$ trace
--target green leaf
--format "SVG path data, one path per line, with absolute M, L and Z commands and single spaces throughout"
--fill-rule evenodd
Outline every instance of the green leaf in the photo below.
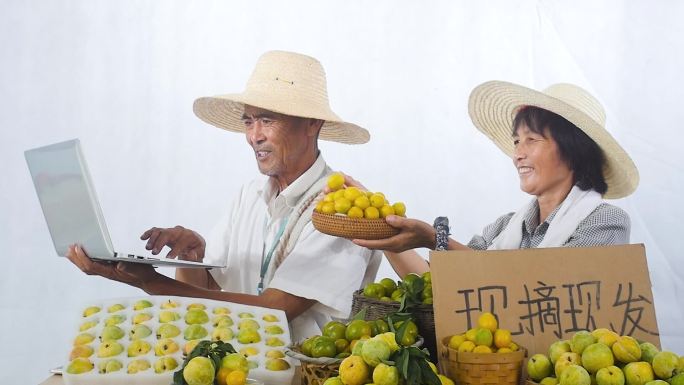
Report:
M 365 320 L 365 318 L 368 308 L 366 305 L 365 307 L 364 307 L 352 317 L 352 320 Z

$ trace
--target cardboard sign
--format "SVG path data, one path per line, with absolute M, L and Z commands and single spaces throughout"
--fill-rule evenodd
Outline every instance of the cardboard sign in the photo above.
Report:
M 550 344 L 559 339 L 570 339 L 576 331 L 608 328 L 621 335 L 630 335 L 640 340 L 651 342 L 660 347 L 651 286 L 643 244 L 604 247 L 528 249 L 496 251 L 443 251 L 430 253 L 436 332 L 438 346 L 445 336 L 464 333 L 467 329 L 477 326 L 477 319 L 482 312 L 492 312 L 498 319 L 500 328 L 510 329 L 513 340 L 526 348 L 530 354 L 547 353 Z

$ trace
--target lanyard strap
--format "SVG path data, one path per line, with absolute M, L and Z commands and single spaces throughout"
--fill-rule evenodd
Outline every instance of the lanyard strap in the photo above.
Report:
M 285 228 L 289 220 L 289 217 L 286 217 L 286 219 L 282 221 L 281 225 L 268 252 L 264 259 L 265 243 L 265 238 L 264 241 L 264 248 L 262 251 L 262 256 L 260 274 L 260 280 L 257 286 L 257 292 L 259 296 L 263 292 L 264 284 L 264 279 L 274 252 L 280 240 L 283 235 Z M 268 221 L 266 217 L 264 226 L 266 229 Z

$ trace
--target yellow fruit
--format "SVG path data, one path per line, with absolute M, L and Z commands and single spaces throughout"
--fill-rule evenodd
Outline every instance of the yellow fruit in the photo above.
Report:
M 475 341 L 475 337 L 477 332 L 477 328 L 472 328 L 468 330 L 467 330 L 465 334 L 466 340 L 474 342 Z
M 344 190 L 344 197 L 350 201 L 350 202 L 354 202 L 356 198 L 357 198 L 363 195 L 363 194 L 358 188 L 354 187 L 349 187 Z
M 518 351 L 519 347 L 516 343 L 512 342 L 511 342 L 509 346 L 509 348 L 513 351 Z
M 351 202 L 347 199 L 343 197 L 339 198 L 337 198 L 334 203 L 334 207 L 336 212 L 338 213 L 345 214 L 348 212 L 351 207 Z
M 370 206 L 370 200 L 364 195 L 357 197 L 354 201 L 354 205 L 362 210 L 364 210 L 368 207 Z
M 226 385 L 245 385 L 247 376 L 245 372 L 241 370 L 235 370 L 231 372 L 226 376 Z
M 448 344 L 449 348 L 456 349 L 458 349 L 461 344 L 466 341 L 466 338 L 464 334 L 459 334 L 461 335 L 453 335 L 450 339 Z
M 463 341 L 465 342 L 461 343 L 458 349 L 459 352 L 472 352 L 476 346 L 474 342 L 470 341 Z
M 385 203 L 385 196 L 380 193 L 374 193 L 370 198 L 370 202 L 371 206 L 376 208 L 378 209 L 382 207 Z
M 492 349 L 488 346 L 484 345 L 478 345 L 471 351 L 474 353 L 492 353 Z
M 509 330 L 505 329 L 497 329 L 494 333 L 494 345 L 498 348 L 505 348 L 509 347 L 510 343 L 512 342 L 511 337 L 511 333 Z
M 341 173 L 333 173 L 328 177 L 327 184 L 328 188 L 329 188 L 333 191 L 339 190 L 344 185 L 345 179 L 343 174 Z
M 364 210 L 357 206 L 352 206 L 347 213 L 347 216 L 351 218 L 363 218 L 364 216 Z
M 226 378 L 232 371 L 232 370 L 228 368 L 222 367 L 221 369 L 220 367 L 216 374 L 216 381 L 218 385 L 227 385 Z
M 344 196 L 344 190 L 338 190 L 333 193 L 333 201 L 337 199 L 345 197 Z
M 334 202 L 334 192 L 329 192 L 331 193 L 326 194 L 324 198 L 323 199 L 324 202 Z
M 499 348 L 497 351 L 497 353 L 509 353 L 514 352 L 509 348 L 503 347 L 505 348 Z
M 485 311 L 478 319 L 478 325 L 480 328 L 484 328 L 488 329 L 493 333 L 495 332 L 498 327 L 498 323 L 495 317 L 492 313 L 486 312 Z
M 392 206 L 396 215 L 400 216 L 405 217 L 406 213 L 406 207 L 404 203 L 402 202 L 397 202 L 392 205 Z
M 320 213 L 322 212 L 322 208 L 325 203 L 326 202 L 322 200 L 317 203 L 315 209 L 314 207 L 314 211 Z
M 334 214 L 335 212 L 335 206 L 333 202 L 326 202 L 322 205 L 321 209 L 321 213 L 326 214 Z
M 618 340 L 613 343 L 612 348 L 613 353 L 616 359 L 621 362 L 624 363 L 636 362 L 640 360 L 641 356 L 641 349 L 637 340 L 630 336 L 621 336 Z
M 368 219 L 378 219 L 380 214 L 379 211 L 376 207 L 372 206 L 370 206 L 364 210 L 364 217 Z
M 386 204 L 380 208 L 380 215 L 383 219 L 384 218 L 390 215 L 394 215 L 394 209 L 390 206 Z
M 361 356 L 355 356 L 353 355 L 346 358 L 340 363 L 339 372 L 342 382 L 346 385 L 361 385 L 366 383 L 370 373 L 368 365 L 366 364 Z

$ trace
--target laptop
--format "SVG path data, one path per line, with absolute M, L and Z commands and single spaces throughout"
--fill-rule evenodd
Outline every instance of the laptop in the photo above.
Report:
M 65 257 L 70 244 L 78 243 L 92 259 L 108 261 L 120 261 L 150 264 L 156 266 L 211 268 L 220 268 L 225 266 L 173 259 L 150 255 L 145 256 L 118 252 L 114 250 L 86 163 L 78 138 L 28 150 L 24 153 L 51 237 L 57 254 Z

